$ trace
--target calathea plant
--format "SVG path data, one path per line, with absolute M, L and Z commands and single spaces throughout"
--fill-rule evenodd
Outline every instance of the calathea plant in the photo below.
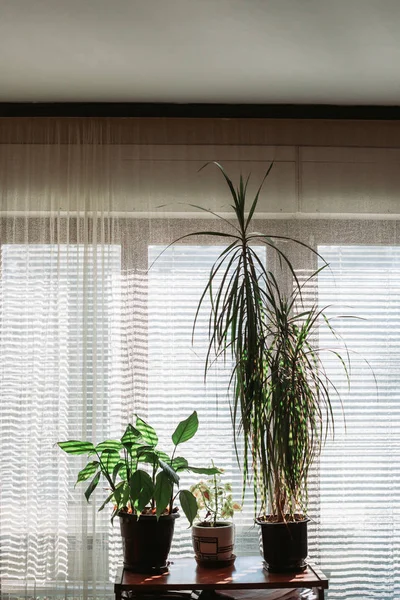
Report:
M 71 440 L 57 443 L 67 454 L 78 455 L 87 454 L 90 460 L 78 474 L 77 483 L 91 480 L 84 494 L 88 501 L 101 479 L 105 480 L 108 491 L 107 497 L 99 508 L 100 512 L 109 503 L 113 504 L 112 520 L 117 514 L 130 513 L 140 516 L 154 514 L 157 518 L 165 514 L 171 514 L 177 510 L 175 504 L 178 499 L 182 509 L 191 525 L 197 513 L 197 503 L 192 491 L 185 489 L 179 489 L 179 474 L 183 471 L 209 475 L 219 472 L 217 468 L 202 468 L 189 465 L 185 458 L 177 455 L 178 446 L 194 437 L 198 427 L 198 418 L 195 410 L 189 417 L 178 424 L 172 435 L 173 451 L 170 456 L 158 447 L 158 437 L 156 431 L 140 417 L 136 418 L 135 425 L 129 424 L 120 440 L 107 440 L 95 445 L 91 442 Z

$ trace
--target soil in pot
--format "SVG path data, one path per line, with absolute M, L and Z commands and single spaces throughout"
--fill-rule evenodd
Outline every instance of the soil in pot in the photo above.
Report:
M 231 561 L 233 556 L 234 536 L 234 525 L 230 522 L 218 521 L 215 525 L 205 522 L 197 524 L 192 526 L 192 541 L 195 554 L 196 560 L 202 564 L 209 564 L 222 561 Z
M 295 515 L 295 520 L 284 522 L 278 522 L 271 517 L 267 516 L 256 520 L 261 527 L 261 531 L 263 554 L 266 566 L 270 572 L 300 572 L 304 570 L 307 565 L 305 560 L 308 554 L 307 535 L 307 524 L 309 519 L 299 515 Z
M 124 568 L 131 571 L 139 573 L 150 573 L 154 574 L 166 572 L 168 568 L 167 558 L 170 551 L 174 529 L 175 519 L 179 517 L 179 513 L 175 513 L 160 516 L 158 520 L 155 515 L 141 515 L 139 518 L 135 515 L 121 512 L 119 514 L 124 556 Z

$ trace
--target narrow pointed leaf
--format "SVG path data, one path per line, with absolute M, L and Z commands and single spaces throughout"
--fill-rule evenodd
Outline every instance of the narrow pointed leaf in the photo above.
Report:
M 99 482 L 100 476 L 100 472 L 98 472 L 93 479 L 86 490 L 84 494 L 88 502 L 92 493 L 93 493 L 97 486 Z

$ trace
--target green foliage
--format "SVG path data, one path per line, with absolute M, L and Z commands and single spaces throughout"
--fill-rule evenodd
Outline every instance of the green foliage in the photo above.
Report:
M 335 333 L 326 316 L 315 305 L 309 309 L 303 308 L 302 289 L 294 268 L 286 253 L 281 250 L 280 242 L 289 243 L 317 255 L 313 249 L 302 242 L 289 237 L 272 235 L 253 231 L 253 221 L 261 189 L 273 165 L 268 169 L 254 198 L 247 207 L 247 191 L 249 176 L 245 181 L 241 175 L 236 189 L 220 163 L 214 163 L 224 177 L 230 192 L 235 219 L 228 220 L 208 210 L 224 223 L 224 230 L 194 232 L 177 239 L 174 243 L 198 236 L 225 241 L 226 245 L 211 268 L 208 280 L 199 301 L 192 328 L 194 333 L 201 308 L 207 299 L 211 300 L 209 319 L 209 344 L 205 365 L 205 375 L 215 361 L 231 359 L 233 364 L 230 382 L 233 397 L 231 411 L 236 442 L 238 434 L 243 435 L 243 485 L 245 490 L 251 466 L 254 474 L 254 506 L 260 506 L 263 513 L 269 509 L 282 522 L 300 510 L 306 510 L 307 494 L 307 477 L 310 466 L 321 449 L 321 443 L 333 421 L 331 394 L 335 389 L 326 376 L 319 355 L 319 350 L 314 344 L 315 329 L 321 317 Z M 285 298 L 275 276 L 260 259 L 255 250 L 254 245 L 266 246 L 271 264 L 273 254 L 277 259 L 281 276 L 294 287 L 294 294 Z M 346 371 L 345 363 L 339 354 L 335 354 Z M 296 305 L 302 307 L 296 314 Z
M 91 443 L 73 440 L 59 443 L 60 448 L 69 454 L 81 455 L 88 454 L 90 460 L 78 474 L 77 484 L 93 477 L 85 492 L 85 496 L 88 501 L 99 483 L 101 477 L 106 480 L 108 487 L 107 496 L 99 510 L 103 510 L 108 503 L 112 503 L 114 507 L 112 518 L 121 511 L 135 513 L 139 515 L 144 512 L 154 514 L 159 518 L 165 511 L 169 514 L 174 511 L 174 502 L 178 497 L 183 511 L 191 525 L 197 513 L 197 503 L 192 493 L 188 490 L 179 490 L 179 475 L 180 471 L 206 472 L 210 470 L 197 467 L 190 467 L 187 460 L 182 457 L 175 457 L 177 446 L 193 437 L 198 430 L 198 418 L 195 410 L 188 418 L 178 424 L 172 436 L 174 449 L 171 457 L 157 447 L 158 437 L 154 429 L 138 416 L 135 425 L 129 424 L 120 440 L 107 440 L 95 446 Z M 218 473 L 219 469 L 213 468 L 213 473 Z M 174 496 L 175 485 L 178 490 Z M 96 460 L 92 460 L 95 454 Z M 142 467 L 148 467 L 145 471 Z
M 234 501 L 232 497 L 232 487 L 230 483 L 223 483 L 219 472 L 204 480 L 202 480 L 191 486 L 190 490 L 197 500 L 198 511 L 203 513 L 200 518 L 202 522 L 207 522 L 215 526 L 217 521 L 231 519 L 236 511 L 243 509 L 239 503 Z

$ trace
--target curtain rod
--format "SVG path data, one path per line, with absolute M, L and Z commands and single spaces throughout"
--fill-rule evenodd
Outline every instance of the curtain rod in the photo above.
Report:
M 206 213 L 188 212 L 166 212 L 140 211 L 136 212 L 128 211 L 68 211 L 10 211 L 4 210 L 0 212 L 0 218 L 44 218 L 48 217 L 57 218 L 90 218 L 94 217 L 99 218 L 153 219 L 195 219 L 218 220 L 213 216 Z M 252 220 L 400 220 L 400 213 L 260 213 Z M 222 212 L 217 214 L 225 219 L 235 220 L 232 213 L 224 213 Z
M 317 120 L 321 119 L 344 120 L 400 120 L 400 105 L 368 105 L 298 104 L 239 104 L 217 103 L 136 103 L 72 102 L 68 103 L 28 102 L 0 102 L 0 117 L 73 117 L 96 118 L 100 117 L 111 118 L 210 118 L 233 119 L 239 118 L 248 119 L 306 119 Z

